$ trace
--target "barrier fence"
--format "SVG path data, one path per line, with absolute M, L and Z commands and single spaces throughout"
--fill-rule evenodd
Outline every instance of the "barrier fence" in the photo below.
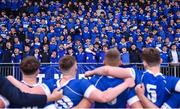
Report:
M 40 77 L 42 81 L 42 78 L 47 78 L 45 79 L 53 78 L 57 79 L 60 78 L 61 74 L 60 73 L 58 64 L 46 63 L 42 63 L 40 69 L 41 73 L 38 76 L 39 79 Z M 12 75 L 16 78 L 20 80 L 21 78 L 21 74 L 19 66 L 19 62 L 18 64 L 12 63 L 0 63 L 0 76 L 3 76 Z M 180 63 L 176 64 L 162 64 L 161 67 L 161 73 L 165 74 L 163 75 L 171 76 L 180 77 Z M 94 63 L 78 63 L 77 76 L 82 77 L 85 72 L 89 70 L 92 70 L 103 65 L 104 64 Z M 140 70 L 144 70 L 142 63 L 133 63 L 124 65 L 122 66 L 126 67 L 135 67 Z

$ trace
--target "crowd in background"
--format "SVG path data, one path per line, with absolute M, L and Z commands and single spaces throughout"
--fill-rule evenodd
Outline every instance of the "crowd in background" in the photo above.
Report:
M 66 2 L 56 1 L 27 1 L 21 2 L 22 5 L 16 9 L 15 13 L 9 13 L 1 9 L 0 22 L 0 63 L 19 63 L 25 56 L 34 56 L 42 63 L 57 63 L 59 59 L 65 55 L 71 55 L 75 56 L 78 62 L 85 63 L 83 62 L 92 63 L 102 63 L 104 59 L 105 53 L 109 48 L 117 48 L 121 53 L 122 63 L 140 63 L 142 58 L 140 58 L 143 48 L 155 47 L 161 52 L 161 57 L 164 63 L 180 63 L 180 10 L 178 1 L 172 0 L 156 0 L 158 1 L 148 0 L 131 1 L 121 0 L 74 0 Z

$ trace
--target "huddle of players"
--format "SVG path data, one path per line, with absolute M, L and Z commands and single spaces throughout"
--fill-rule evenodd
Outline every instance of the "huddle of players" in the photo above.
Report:
M 97 68 L 91 71 L 86 72 L 85 75 L 89 76 L 93 75 L 90 80 L 84 79 L 75 79 L 77 67 L 77 63 L 74 57 L 70 56 L 65 56 L 59 60 L 59 66 L 63 76 L 61 79 L 57 80 L 52 79 L 47 81 L 42 84 L 37 83 L 36 77 L 39 72 L 39 68 L 40 64 L 34 57 L 29 57 L 24 59 L 20 64 L 20 68 L 23 74 L 23 79 L 21 82 L 17 81 L 14 77 L 10 76 L 7 77 L 14 85 L 22 91 L 28 93 L 37 94 L 41 94 L 50 95 L 55 88 L 60 88 L 63 94 L 62 98 L 54 102 L 48 103 L 45 108 L 86 108 L 91 107 L 93 103 L 95 108 L 124 108 L 128 106 L 132 108 L 169 108 L 180 108 L 180 82 L 179 78 L 163 76 L 160 72 L 160 66 L 161 60 L 160 56 L 159 51 L 153 48 L 148 48 L 143 50 L 142 54 L 142 58 L 144 66 L 146 70 L 144 71 L 140 71 L 135 68 L 127 68 L 117 67 L 121 64 L 119 51 L 115 49 L 111 49 L 106 53 L 104 61 L 105 66 Z

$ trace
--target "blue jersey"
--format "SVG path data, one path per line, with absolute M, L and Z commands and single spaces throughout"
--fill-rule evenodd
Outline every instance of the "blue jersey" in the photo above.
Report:
M 117 98 L 110 102 L 106 103 L 101 103 L 95 102 L 95 108 L 126 108 L 126 104 L 132 105 L 134 103 L 138 101 L 139 101 L 139 100 L 135 94 L 135 93 L 134 89 L 127 89 L 122 93 L 117 97 Z M 108 89 L 109 88 L 115 87 L 116 86 L 124 82 L 123 81 L 123 80 L 116 78 L 115 78 L 108 76 L 102 76 L 96 75 L 92 77 L 90 81 L 91 82 L 99 89 L 102 91 L 104 91 Z
M 171 76 L 165 76 L 166 81 L 167 83 L 166 82 L 166 87 L 169 91 L 170 93 L 175 91 L 176 92 L 180 92 L 180 78 L 175 77 Z
M 45 82 L 45 83 L 48 87 L 51 92 L 54 91 L 52 90 L 58 87 L 62 87 L 61 88 L 63 91 L 63 95 L 62 99 L 61 99 L 57 101 L 56 101 L 55 105 L 59 108 L 70 108 L 75 106 L 79 104 L 79 103 L 83 98 L 84 97 L 88 98 L 90 94 L 95 87 L 87 80 L 85 79 L 79 79 L 81 80 L 76 79 L 72 79 L 68 81 L 61 86 L 60 83 L 61 80 L 50 80 Z
M 164 76 L 160 73 L 154 74 L 150 71 L 148 70 L 144 72 L 143 72 L 136 70 L 132 70 L 132 73 L 135 74 L 135 80 L 136 84 L 138 84 L 143 83 L 145 87 L 145 96 L 152 102 L 159 107 L 167 100 L 170 95 L 170 92 L 174 90 L 180 91 L 179 87 L 177 87 L 180 82 L 178 82 L 178 79 L 175 79 L 171 77 L 166 77 Z
M 180 93 L 173 93 L 172 96 L 168 99 L 169 100 L 165 102 L 162 106 L 162 108 L 167 109 L 176 108 L 180 108 Z

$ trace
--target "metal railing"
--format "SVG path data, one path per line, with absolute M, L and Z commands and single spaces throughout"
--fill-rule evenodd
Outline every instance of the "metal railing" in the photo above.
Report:
M 21 74 L 19 66 L 19 63 L 0 63 L 0 76 L 3 76 L 12 75 L 16 78 L 20 80 L 21 78 Z M 164 75 L 171 76 L 180 77 L 180 63 L 176 63 L 178 64 L 162 64 L 161 67 L 161 71 Z M 103 65 L 104 64 L 96 63 L 78 63 L 78 72 L 82 72 L 79 74 L 83 74 L 85 71 L 94 69 L 95 68 Z M 125 64 L 124 66 L 136 67 L 136 68 L 140 70 L 144 70 L 143 64 L 141 63 L 132 63 L 130 64 Z M 59 63 L 54 64 L 50 63 L 43 63 L 42 62 L 41 67 L 51 66 L 57 68 L 55 69 L 59 69 L 58 64 Z

